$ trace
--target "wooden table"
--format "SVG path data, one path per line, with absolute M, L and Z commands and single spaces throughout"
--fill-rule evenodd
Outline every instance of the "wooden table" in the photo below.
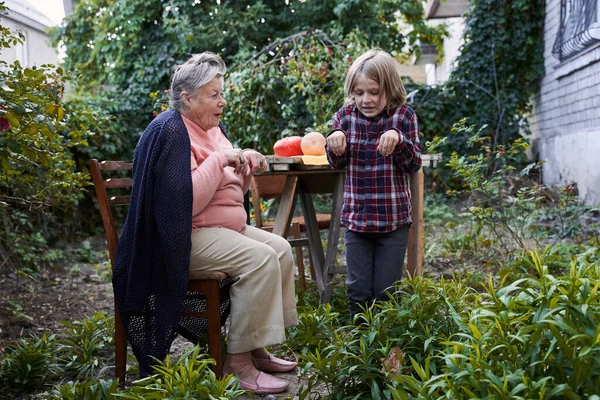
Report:
M 270 171 L 266 174 L 285 175 L 286 179 L 284 191 L 281 197 L 274 225 L 273 232 L 283 237 L 287 237 L 295 206 L 297 196 L 299 196 L 303 214 L 306 224 L 306 232 L 316 276 L 317 285 L 319 290 L 321 303 L 330 302 L 332 291 L 332 282 L 335 274 L 346 273 L 346 265 L 335 265 L 338 247 L 340 230 L 340 216 L 343 200 L 343 194 L 345 175 L 345 170 L 336 170 L 327 165 L 305 165 L 300 157 L 274 157 L 267 156 Z M 424 175 L 422 169 L 411 176 L 411 198 L 413 223 L 409 235 L 409 243 L 407 251 L 407 271 L 411 276 L 422 274 L 423 261 L 423 201 Z M 320 237 L 312 195 L 316 193 L 332 193 L 331 221 L 327 239 L 327 249 L 325 254 Z M 439 154 L 423 155 L 423 167 L 436 167 L 441 158 Z

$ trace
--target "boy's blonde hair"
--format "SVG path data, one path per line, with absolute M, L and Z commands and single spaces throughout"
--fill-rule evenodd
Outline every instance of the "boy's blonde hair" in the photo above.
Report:
M 382 50 L 374 49 L 366 52 L 357 58 L 351 66 L 346 75 L 344 89 L 347 104 L 354 102 L 352 94 L 357 77 L 364 75 L 366 78 L 371 79 L 379 84 L 381 93 L 387 100 L 386 108 L 389 109 L 398 107 L 406 103 L 406 92 L 402 82 L 399 70 L 399 63 L 388 53 Z

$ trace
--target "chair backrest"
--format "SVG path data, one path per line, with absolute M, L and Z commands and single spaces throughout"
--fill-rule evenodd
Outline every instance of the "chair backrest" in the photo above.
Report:
M 280 197 L 284 190 L 286 179 L 286 175 L 256 175 L 252 177 L 250 187 L 252 194 L 252 201 L 255 212 L 256 227 L 262 228 L 263 224 L 260 206 L 260 198 L 266 199 Z
M 130 175 L 133 166 L 133 162 L 113 161 L 104 161 L 100 162 L 93 158 L 90 162 L 90 169 L 98 201 L 103 223 L 112 266 L 114 266 L 119 234 L 116 227 L 111 206 L 125 206 L 129 205 L 130 198 L 129 194 L 131 190 L 133 182 L 132 178 L 125 175 Z M 111 172 L 112 176 L 105 178 L 102 172 Z

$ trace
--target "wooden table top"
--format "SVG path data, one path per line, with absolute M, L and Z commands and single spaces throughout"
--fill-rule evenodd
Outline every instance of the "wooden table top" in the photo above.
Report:
M 323 170 L 332 169 L 327 162 L 326 156 L 303 156 L 281 157 L 273 155 L 266 155 L 265 157 L 269 165 L 271 171 L 307 170 Z M 442 154 L 422 154 L 422 164 L 423 168 L 436 168 L 439 162 L 442 158 Z

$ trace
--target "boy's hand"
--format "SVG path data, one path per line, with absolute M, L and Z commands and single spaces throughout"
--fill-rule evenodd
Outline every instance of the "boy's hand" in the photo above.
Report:
M 332 133 L 327 137 L 326 141 L 327 145 L 332 152 L 337 156 L 341 156 L 345 153 L 347 144 L 346 141 L 346 136 L 343 132 L 338 130 Z
M 391 155 L 399 142 L 400 142 L 400 137 L 399 133 L 395 130 L 388 130 L 380 137 L 379 144 L 377 149 L 380 154 L 385 157 Z

